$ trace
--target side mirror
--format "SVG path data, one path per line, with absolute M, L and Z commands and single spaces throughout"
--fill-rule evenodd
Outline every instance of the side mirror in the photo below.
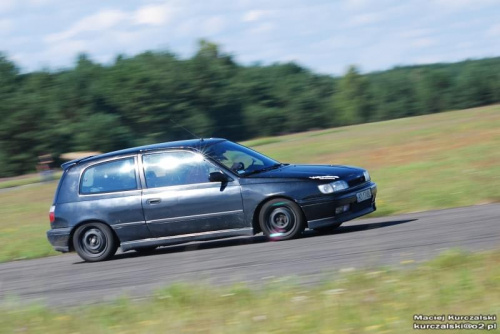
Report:
M 229 179 L 230 178 L 220 171 L 216 172 L 214 172 L 210 173 L 209 177 L 209 181 L 212 182 L 221 182 L 223 183 L 228 181 Z

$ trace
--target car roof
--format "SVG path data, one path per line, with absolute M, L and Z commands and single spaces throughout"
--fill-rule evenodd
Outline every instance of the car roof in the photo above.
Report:
M 85 158 L 72 160 L 62 164 L 61 167 L 64 169 L 76 164 L 110 158 L 119 156 L 123 155 L 136 154 L 140 152 L 150 151 L 174 148 L 190 148 L 199 149 L 200 147 L 209 146 L 227 140 L 222 138 L 210 138 L 206 139 L 195 139 L 178 141 L 174 141 L 154 144 L 135 147 L 119 150 L 98 155 L 86 157 Z

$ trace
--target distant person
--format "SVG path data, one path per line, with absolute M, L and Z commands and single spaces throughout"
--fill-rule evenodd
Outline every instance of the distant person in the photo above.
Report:
M 53 180 L 53 172 L 50 165 L 53 163 L 52 155 L 50 154 L 44 154 L 37 157 L 39 161 L 37 166 L 37 170 L 39 171 L 42 183 L 43 182 L 48 182 L 52 180 Z

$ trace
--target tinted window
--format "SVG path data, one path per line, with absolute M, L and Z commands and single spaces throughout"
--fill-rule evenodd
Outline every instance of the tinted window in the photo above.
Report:
M 197 153 L 186 151 L 173 151 L 160 153 L 144 155 L 143 160 L 146 183 L 147 187 L 152 188 L 179 185 L 183 185 L 209 182 L 209 173 L 217 170 L 213 165 L 206 161 L 202 155 Z
M 83 194 L 90 194 L 108 192 L 112 192 L 137 189 L 135 163 L 134 158 L 128 158 L 104 163 L 93 166 L 85 170 L 82 177 L 80 192 Z

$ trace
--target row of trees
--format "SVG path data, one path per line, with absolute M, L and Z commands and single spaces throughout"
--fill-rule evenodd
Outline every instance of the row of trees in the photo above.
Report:
M 83 150 L 107 151 L 138 145 L 186 138 L 190 135 L 179 126 L 183 126 L 202 137 L 225 137 L 234 140 L 389 119 L 485 105 L 500 101 L 500 58 L 466 61 L 459 63 L 404 67 L 363 75 L 354 67 L 350 67 L 345 75 L 341 78 L 316 74 L 294 63 L 244 66 L 237 64 L 230 55 L 221 53 L 215 44 L 202 41 L 196 54 L 191 59 L 180 59 L 169 52 L 148 52 L 132 57 L 119 56 L 112 65 L 103 65 L 93 62 L 85 55 L 80 55 L 73 69 L 57 71 L 41 71 L 24 74 L 4 56 L 0 56 L 0 177 L 16 175 L 34 170 L 39 154 L 50 153 L 57 157 L 60 153 Z

